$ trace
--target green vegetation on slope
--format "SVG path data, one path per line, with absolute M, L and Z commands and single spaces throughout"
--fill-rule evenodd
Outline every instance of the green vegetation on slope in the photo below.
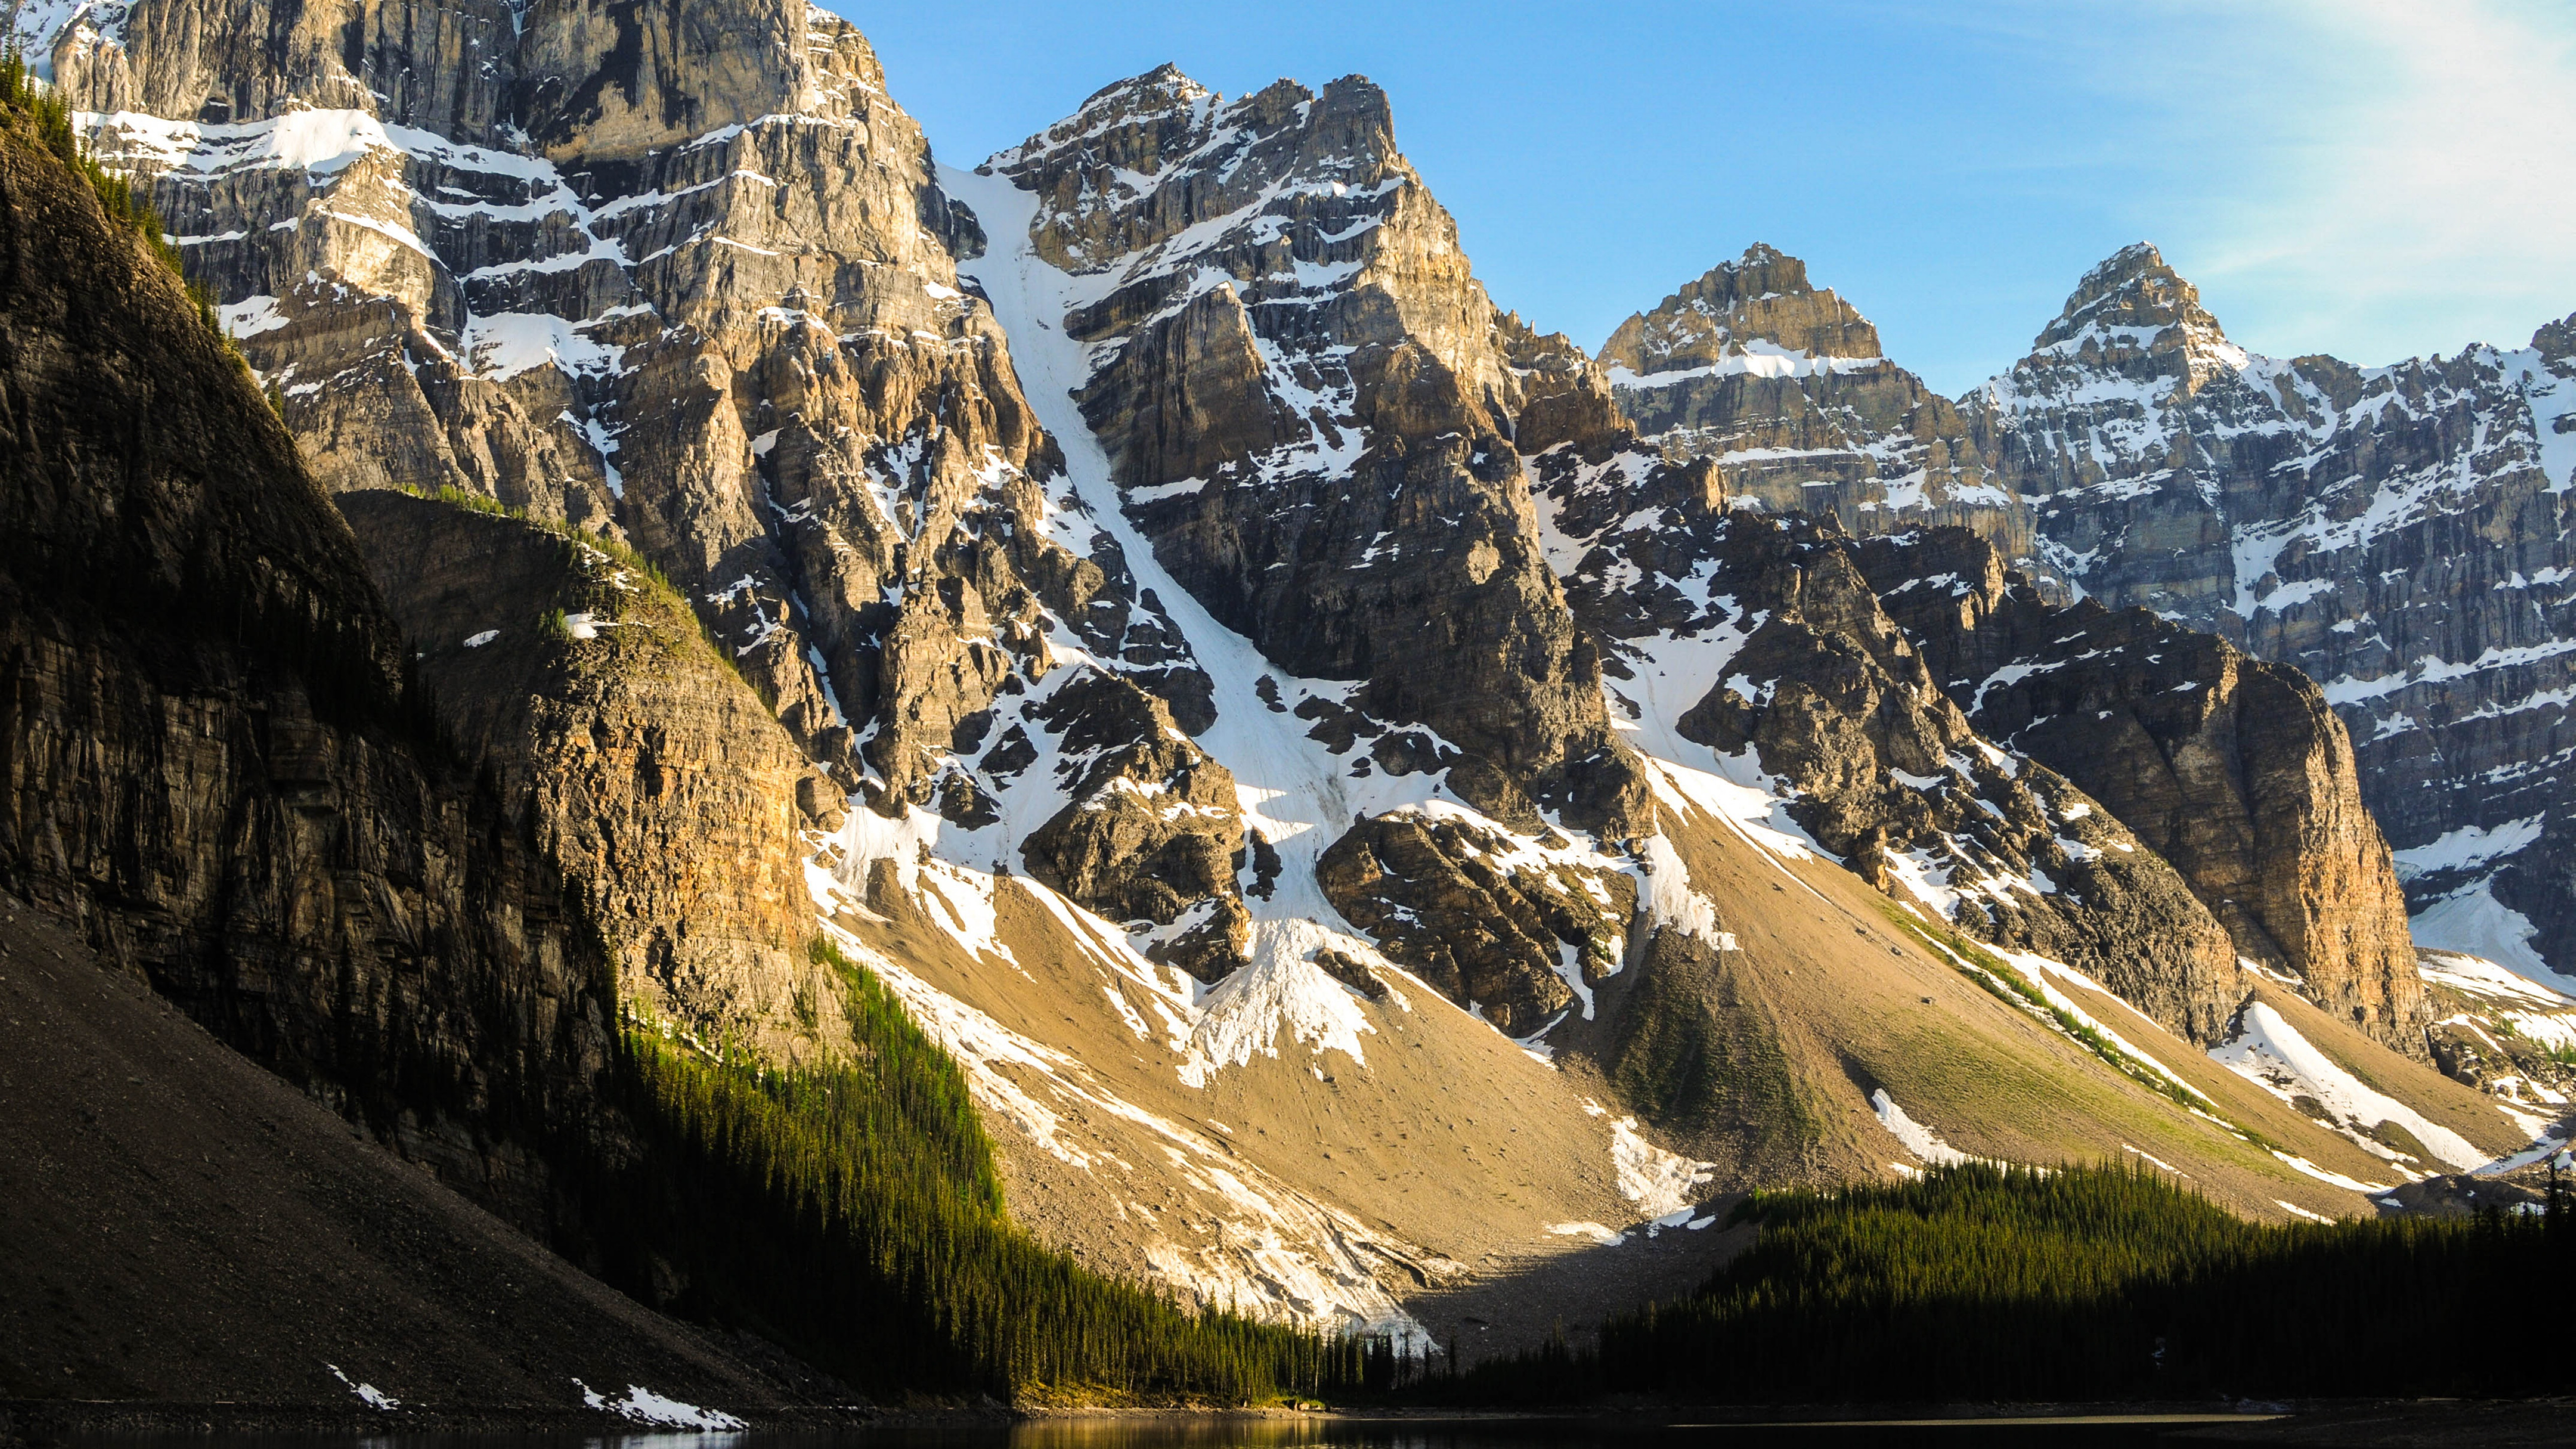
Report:
M 108 172 L 91 157 L 72 128 L 70 108 L 51 87 L 38 84 L 30 74 L 21 54 L 13 46 L 0 53 L 0 102 L 32 123 L 39 142 L 87 182 L 111 222 L 134 232 L 169 270 L 186 281 L 182 255 L 165 237 L 162 224 L 152 204 L 124 178 Z M 187 280 L 187 289 L 207 327 L 221 335 L 210 294 L 199 284 Z
M 2248 1222 L 2147 1169 L 2077 1167 L 2048 1172 L 1974 1165 L 1937 1169 L 1916 1182 L 1758 1196 L 1737 1211 L 1761 1227 L 1758 1241 L 1691 1297 L 1609 1321 L 1595 1350 L 1553 1350 L 1477 1367 L 1445 1394 L 1474 1399 L 1567 1399 L 1636 1391 L 1700 1402 L 2142 1399 L 2241 1396 L 2508 1394 L 2563 1390 L 2576 1375 L 2531 1315 L 2534 1289 L 2576 1270 L 2576 1219 L 2561 1207 L 2542 1217 L 2408 1218 L 2274 1226 Z
M 629 1109 L 640 1139 L 626 1165 L 602 1170 L 583 1194 L 610 1277 L 686 1316 L 755 1330 L 846 1381 L 872 1393 L 1257 1401 L 1336 1388 L 1357 1381 L 1360 1345 L 1219 1313 L 1186 1311 L 1164 1296 L 1089 1272 L 1010 1225 L 990 1149 L 956 1064 L 916 1027 L 884 985 L 824 942 L 814 949 L 845 981 L 854 1065 L 778 1073 L 713 1059 L 647 1028 L 626 1033 Z
M 567 563 L 579 569 L 582 550 L 589 550 L 610 565 L 639 575 L 676 617 L 686 619 L 715 658 L 744 683 L 773 715 L 778 703 L 769 685 L 744 670 L 738 652 L 725 644 L 674 582 L 653 562 L 623 540 L 607 532 L 592 532 L 560 518 L 547 518 L 489 496 L 442 484 L 433 489 L 404 486 L 402 493 L 516 523 L 556 536 L 567 547 Z M 572 634 L 564 611 L 558 607 L 539 620 L 539 630 L 549 639 L 568 641 Z M 594 590 L 588 606 L 623 623 L 617 589 Z

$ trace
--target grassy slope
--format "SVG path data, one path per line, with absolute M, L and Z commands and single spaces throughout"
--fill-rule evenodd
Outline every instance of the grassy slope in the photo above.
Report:
M 2281 1218 L 2283 1201 L 2330 1216 L 2372 1211 L 2362 1197 L 2281 1164 L 2273 1146 L 2357 1181 L 2392 1182 L 2384 1163 L 2216 1063 L 2110 995 L 2057 983 L 2083 1010 L 2206 1096 L 2202 1109 L 2236 1130 L 2191 1113 L 2044 1021 L 2004 1001 L 1933 946 L 1923 925 L 1829 861 L 1782 862 L 1695 811 L 1666 821 L 1695 882 L 1745 949 L 1718 956 L 1713 993 L 1773 1033 L 1771 1072 L 1786 1076 L 1808 1127 L 1793 1161 L 1740 1159 L 1725 1166 L 1740 1185 L 1892 1176 L 1888 1164 L 1914 1161 L 1877 1124 L 1868 1097 L 1882 1086 L 1911 1117 L 1968 1154 L 2024 1162 L 2163 1160 L 2219 1201 L 2257 1216 Z M 2520 1145 L 2522 1132 L 2471 1090 L 2365 1042 L 2301 1002 L 2275 1003 L 2322 1047 L 2419 1109 L 2498 1154 Z M 1700 1139 L 1705 1155 L 1720 1156 L 1729 1141 L 1715 1132 Z

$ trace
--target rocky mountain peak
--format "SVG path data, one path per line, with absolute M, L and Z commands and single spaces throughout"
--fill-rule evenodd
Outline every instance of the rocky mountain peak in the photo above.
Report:
M 1027 210 L 1025 237 L 994 237 L 1074 279 L 1013 331 L 1018 338 L 1057 332 L 1086 349 L 1063 364 L 1129 513 L 1181 587 L 1297 677 L 1368 681 L 1359 707 L 1377 719 L 1424 722 L 1475 761 L 1451 777 L 1478 799 L 1562 802 L 1590 821 L 1625 819 L 1644 797 L 1601 712 L 1596 661 L 1571 624 L 1540 556 L 1526 487 L 1508 440 L 1513 418 L 1540 392 L 1551 401 L 1543 430 L 1568 438 L 1616 425 L 1604 397 L 1581 363 L 1505 322 L 1474 278 L 1452 222 L 1396 148 L 1388 97 L 1365 77 L 1345 77 L 1314 91 L 1287 79 L 1236 100 L 1189 93 L 1177 75 L 1131 81 L 980 169 L 1004 188 L 972 201 L 991 218 Z
M 1599 356 L 1603 365 L 1643 376 L 1719 364 L 1723 358 L 1759 353 L 1782 353 L 1817 358 L 1875 359 L 1883 353 L 1875 327 L 1833 291 L 1813 288 L 1804 262 L 1764 243 L 1755 243 L 1735 262 L 1722 263 L 1678 290 L 1651 312 L 1631 315 L 1604 345 Z
M 1212 92 L 1179 69 L 1176 63 L 1166 62 L 1149 71 L 1105 85 L 1087 97 L 1072 117 L 1051 130 L 1060 131 L 1083 120 L 1122 110 L 1150 110 L 1177 103 L 1188 103 L 1211 96 Z
M 1096 93 L 1075 115 L 990 158 L 984 167 L 1046 197 L 1035 238 L 1042 257 L 1073 272 L 1090 272 L 1155 249 L 1193 227 L 1241 210 L 1267 194 L 1308 197 L 1353 214 L 1392 215 L 1395 192 L 1419 180 L 1395 148 L 1391 105 L 1382 90 L 1361 76 L 1344 77 L 1316 92 L 1289 78 L 1229 101 L 1167 66 Z M 1180 174 L 1192 178 L 1187 187 L 1169 184 Z M 1159 254 L 1142 258 L 1148 267 L 1165 260 Z
M 987 164 L 1007 172 L 1038 156 L 1075 150 L 1106 165 L 1135 167 L 1151 173 L 1159 161 L 1151 141 L 1172 117 L 1198 111 L 1216 95 L 1168 62 L 1152 70 L 1105 86 L 1089 96 L 1073 114 L 1023 143 L 991 157 Z
M 2576 313 L 2571 313 L 2568 317 L 2545 324 L 2536 330 L 2530 345 L 2553 369 L 2561 372 L 2576 371 Z
M 2155 245 L 2144 241 L 2128 245 L 2086 272 L 2058 317 L 2038 335 L 2024 367 L 2075 362 L 2112 369 L 2142 380 L 2151 377 L 2180 379 L 2186 396 L 2221 374 L 2242 371 L 2250 356 L 2227 339 L 2217 319 L 2202 306 L 2196 288 L 2166 263 Z
M 1671 463 L 1714 466 L 1713 485 L 1752 508 L 1830 516 L 1856 535 L 1906 529 L 1930 516 L 1991 532 L 2019 554 L 2027 531 L 2013 497 L 1988 483 L 1986 465 L 1954 407 L 1884 355 L 1876 328 L 1837 292 L 1814 287 L 1801 260 L 1759 243 L 1680 288 L 1652 311 L 1631 316 L 1603 346 L 1599 361 L 1619 410 L 1638 436 Z

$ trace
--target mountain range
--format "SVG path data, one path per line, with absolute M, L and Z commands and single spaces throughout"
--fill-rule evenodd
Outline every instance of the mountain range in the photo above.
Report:
M 13 429 L 0 887 L 381 1147 L 659 1308 L 715 1319 L 704 1267 L 620 1250 L 585 1182 L 650 1150 L 609 1084 L 632 1041 L 777 1074 L 866 1065 L 853 962 L 947 1055 L 992 1142 L 1010 1220 L 1088 1270 L 1266 1321 L 1412 1335 L 1472 1318 L 1499 1347 L 1669 1291 L 1740 1242 L 1711 1205 L 1754 1188 L 1897 1177 L 1950 1161 L 2128 1162 L 2263 1219 L 2448 1211 L 2554 1151 L 2576 1074 L 2576 817 L 2562 782 L 2576 666 L 2576 325 L 2380 369 L 2243 352 L 2151 245 L 2105 259 L 2007 373 L 1948 400 L 1889 358 L 1862 313 L 1768 245 L 1714 266 L 1586 351 L 1491 300 L 1365 78 L 1218 97 L 1169 66 L 1104 88 L 1063 121 L 970 167 L 937 160 L 857 28 L 800 0 L 63 3 L 16 11 L 15 37 L 97 164 L 144 195 L 219 339 L 159 272 L 53 242 L 98 206 L 14 151 L 2 183 L 16 303 L 0 368 Z M 676 1369 L 719 1392 L 760 1372 L 719 1355 Z

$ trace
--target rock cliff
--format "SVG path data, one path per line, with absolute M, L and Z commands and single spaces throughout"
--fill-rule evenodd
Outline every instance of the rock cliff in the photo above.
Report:
M 2389 835 L 2416 908 L 2446 944 L 2494 956 L 2538 950 L 2560 965 L 2576 903 L 2543 838 L 2566 833 L 2571 640 L 2576 638 L 2568 494 L 2576 469 L 2576 363 L 2566 322 L 2543 327 L 2525 350 L 2487 347 L 2367 369 L 2317 355 L 2282 362 L 2239 349 L 2151 245 L 2130 246 L 2089 272 L 2025 359 L 1961 403 L 2004 485 L 2030 500 L 2037 558 L 2071 587 L 2116 607 L 2142 606 L 2314 677 L 2354 739 L 2362 797 Z
M 0 358 L 11 420 L 0 453 L 0 723 L 0 878 L 12 894 L 71 920 L 104 958 L 141 975 L 200 1022 L 525 1228 L 547 1226 L 550 1182 L 532 1124 L 589 1124 L 616 1030 L 614 979 L 572 889 L 519 835 L 504 801 L 451 765 L 411 691 L 401 637 L 368 581 L 359 549 L 242 368 L 175 279 L 130 233 L 110 225 L 87 185 L 11 122 L 0 128 Z
M 109 161 L 143 178 L 318 477 L 345 503 L 443 716 L 489 762 L 497 831 L 577 868 L 568 897 L 627 971 L 611 1001 L 791 1061 L 821 1045 L 795 932 L 821 929 L 951 1051 L 1003 1149 L 1012 1211 L 1044 1237 L 1212 1304 L 1342 1326 L 1405 1327 L 1406 1304 L 1512 1261 L 1687 1225 L 1714 1186 L 1883 1174 L 1942 1139 L 2022 1161 L 2152 1150 L 2255 1212 L 2342 1199 L 2218 1124 L 2237 1121 L 2353 1182 L 2376 1161 L 2185 1046 L 2225 1036 L 2247 990 L 2227 923 L 2082 780 L 1989 739 L 1875 589 L 1853 537 L 1939 516 L 2008 534 L 2022 515 L 1963 416 L 1883 359 L 1866 320 L 1761 250 L 1627 328 L 1612 371 L 1493 304 L 1364 78 L 1218 98 L 1168 68 L 1118 84 L 973 172 L 938 166 L 855 30 L 780 0 L 693 0 L 656 10 L 560 0 L 428 16 L 366 0 L 202 18 L 190 0 L 136 4 L 22 21 Z M 2493 1107 L 2423 1072 L 2469 1118 Z
M 956 289 L 951 253 L 968 235 L 934 184 L 919 128 L 887 99 L 876 58 L 854 28 L 797 0 L 703 4 L 656 16 L 580 3 L 468 7 L 423 21 L 411 7 L 360 2 L 233 12 L 211 27 L 189 0 L 143 0 L 105 32 L 23 36 L 89 118 L 100 156 L 151 181 L 153 198 L 324 482 L 336 490 L 452 486 L 630 541 L 692 595 L 725 635 L 806 752 L 915 802 L 929 798 L 922 745 L 981 708 L 999 676 L 989 635 L 1015 618 L 1006 529 L 982 523 L 1042 452 L 986 311 Z
M 2284 362 L 2243 352 L 2153 247 L 2139 244 L 2093 268 L 2024 360 L 1925 427 L 2011 505 L 1964 515 L 1902 490 L 1855 508 L 1842 465 L 1874 437 L 1884 451 L 1905 445 L 1883 422 L 1840 454 L 1796 430 L 1760 432 L 1875 364 L 1832 360 L 1832 349 L 1874 349 L 1840 299 L 1810 290 L 1797 264 L 1761 247 L 1623 326 L 1608 348 L 1621 401 L 1667 458 L 1709 460 L 1721 486 L 1777 508 L 1803 488 L 1856 532 L 1885 535 L 1950 522 L 1982 534 L 2045 601 L 2088 596 L 2116 608 L 2138 606 L 2315 679 L 2350 739 L 2361 802 L 2386 831 L 2420 927 L 2454 948 L 2538 963 L 2557 922 L 2576 920 L 2554 762 L 2567 753 L 2561 575 L 2571 572 L 2563 498 L 2576 465 L 2560 416 L 2576 406 L 2566 323 L 2544 327 L 2524 352 L 2483 347 L 2374 370 L 2316 356 Z M 2374 922 L 2325 955 L 2377 964 L 2322 967 L 2325 981 L 2390 980 L 2390 987 L 2326 988 L 2337 1012 L 2366 1009 L 2389 1041 L 2412 1043 L 2420 1011 L 2371 866 L 2349 882 Z M 2312 777 L 2307 820 L 2346 814 L 2332 770 Z M 2206 897 L 2241 918 L 2246 895 L 2186 864 Z M 2358 861 L 2350 829 L 2321 836 L 2332 858 Z M 2312 729 L 2295 757 L 2322 760 L 2336 752 Z M 1887 576 L 1928 581 L 1947 564 L 1898 565 Z M 2248 956 L 2268 961 L 2261 935 L 2236 919 Z M 2209 682 L 2240 666 L 2198 649 Z M 2314 702 L 2298 689 L 2281 707 L 2312 719 Z M 1981 682 L 2013 661 L 1997 656 L 1972 673 Z M 2062 672 L 2018 688 L 2052 688 L 2079 677 Z
M 1884 355 L 1876 328 L 1838 294 L 1812 286 L 1803 262 L 1759 243 L 1621 324 L 1598 354 L 1620 406 L 1642 436 L 1673 461 L 1708 459 L 1722 472 L 1729 495 L 1777 512 L 1830 513 L 1848 530 L 1863 535 L 1902 530 L 1927 520 L 1973 526 L 2016 550 L 2030 546 L 2022 501 L 1999 483 L 1956 407 Z
M 1378 719 L 1424 724 L 1452 747 L 1451 782 L 1485 809 L 1526 815 L 1523 797 L 1615 836 L 1636 828 L 1644 791 L 1600 710 L 1597 661 L 1569 618 L 1536 543 L 1526 484 L 1508 434 L 1530 389 L 1508 355 L 1502 319 L 1472 275 L 1450 219 L 1397 150 L 1385 93 L 1356 76 L 1311 92 L 1289 81 L 1225 103 L 1168 67 L 1095 94 L 1074 116 L 988 164 L 1037 203 L 1029 231 L 1035 255 L 1075 280 L 1060 326 L 1086 348 L 1082 414 L 1107 451 L 1122 500 L 1163 566 L 1211 615 L 1296 676 L 1359 681 L 1347 704 Z
M 1855 543 L 1832 524 L 1733 508 L 1705 460 L 1679 466 L 1631 449 L 1594 465 L 1560 449 L 1533 461 L 1550 489 L 1541 503 L 1577 615 L 1603 636 L 1612 708 L 1628 720 L 1653 757 L 1699 759 L 1781 798 L 1780 813 L 1871 884 L 1973 937 L 2049 956 L 2104 982 L 2178 1036 L 2213 1042 L 2242 996 L 2227 936 L 2168 866 L 2074 782 L 2024 752 L 1996 748 L 1940 686 L 1922 654 L 1881 604 Z M 1908 540 L 1877 546 L 1896 559 L 1918 556 Z
M 1962 529 L 1935 529 L 1905 543 L 1872 539 L 1857 551 L 1857 562 L 1944 689 L 1983 734 L 2071 778 L 2179 871 L 2231 936 L 2235 953 L 2275 976 L 2294 975 L 2309 998 L 2400 1052 L 2423 1059 L 2429 1016 L 2391 855 L 2359 793 L 2359 775 L 2349 737 L 2314 682 L 2294 668 L 2248 657 L 2222 639 L 2168 622 L 2143 609 L 2112 611 L 2093 600 L 2053 606 L 1985 540 Z
M 630 544 L 682 589 L 803 752 L 839 783 L 889 817 L 925 805 L 956 821 L 990 821 L 996 780 L 969 763 L 982 751 L 1006 768 L 1041 722 L 996 724 L 996 713 L 1060 663 L 1107 670 L 1161 694 L 1180 720 L 1204 727 L 1206 685 L 1172 648 L 1168 626 L 1042 492 L 1055 453 L 1029 414 L 989 307 L 957 287 L 954 257 L 981 244 L 971 220 L 940 192 L 920 130 L 890 99 L 869 46 L 846 22 L 795 0 L 711 3 L 653 16 L 572 2 L 449 14 L 423 27 L 401 6 L 358 3 L 230 17 L 239 35 L 211 45 L 192 5 L 145 0 L 109 28 L 26 36 L 82 106 L 101 156 L 149 181 L 156 204 L 321 478 L 337 491 L 451 487 Z M 1012 823 L 1085 904 L 1169 928 L 1181 905 L 1117 872 L 1072 867 L 1071 817 Z M 1200 843 L 1159 865 L 1201 884 L 1227 877 L 1241 834 L 1201 819 L 1182 832 Z M 1179 950 L 1214 974 L 1238 958 L 1236 919 L 1181 926 Z M 1062 809 L 1101 805 L 1104 775 Z M 1146 735 L 1154 726 L 1142 707 L 1112 713 Z
M 531 832 L 538 850 L 569 873 L 616 956 L 622 1010 L 682 1023 L 699 1041 L 748 1045 L 772 1060 L 791 1063 L 847 1051 L 838 984 L 805 953 L 815 929 L 802 875 L 803 831 L 840 823 L 841 799 L 701 633 L 696 616 L 632 556 L 601 540 L 395 490 L 367 490 L 340 499 L 392 614 L 412 643 L 419 677 L 466 756 L 481 763 Z

